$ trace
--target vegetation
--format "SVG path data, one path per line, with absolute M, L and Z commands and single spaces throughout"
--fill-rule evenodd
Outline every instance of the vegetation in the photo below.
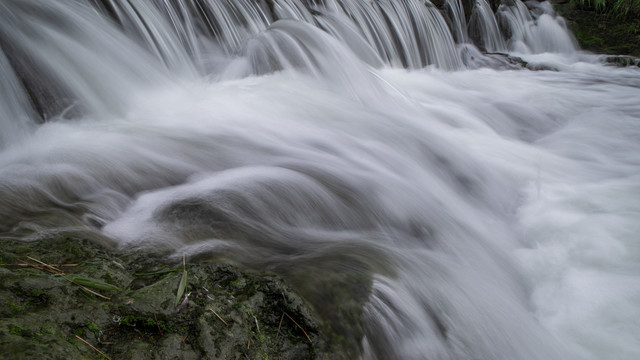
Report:
M 581 47 L 585 50 L 600 54 L 640 56 L 640 0 L 552 0 L 554 6 L 560 15 L 566 18 L 569 27 L 576 37 Z M 616 65 L 621 65 L 620 61 L 615 61 Z
M 640 0 L 571 0 L 575 5 L 587 10 L 594 10 L 601 13 L 607 13 L 618 18 L 631 18 L 640 16 Z

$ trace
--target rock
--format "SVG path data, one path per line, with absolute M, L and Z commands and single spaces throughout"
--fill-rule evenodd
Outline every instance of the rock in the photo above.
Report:
M 640 67 L 640 59 L 638 58 L 633 57 L 629 56 L 609 56 L 604 59 L 606 63 L 612 64 L 619 67 Z
M 187 299 L 178 312 L 175 305 L 176 293 L 182 274 L 182 264 L 170 264 L 151 254 L 119 254 L 86 240 L 68 238 L 26 242 L 4 240 L 0 256 L 0 336 L 0 359 L 40 358 L 53 359 L 96 358 L 101 357 L 84 340 L 114 359 L 352 359 L 359 350 L 352 345 L 360 341 L 344 342 L 323 319 L 319 318 L 310 304 L 293 292 L 281 278 L 273 274 L 243 270 L 230 265 L 205 263 L 187 264 Z M 95 279 L 115 285 L 122 289 L 118 291 L 93 290 L 110 299 L 104 299 L 83 290 L 68 279 L 70 274 Z M 28 257 L 50 264 L 79 264 L 60 268 L 66 275 L 53 274 Z M 23 259 L 32 266 L 15 266 Z M 362 333 L 350 330 L 350 336 Z

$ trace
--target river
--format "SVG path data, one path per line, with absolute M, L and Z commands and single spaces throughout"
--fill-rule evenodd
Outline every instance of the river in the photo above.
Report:
M 550 4 L 507 1 L 494 13 L 486 1 L 478 0 L 467 17 L 461 2 L 447 1 L 442 11 L 423 1 L 288 0 L 112 1 L 3 0 L 0 9 L 0 236 L 28 241 L 76 233 L 101 239 L 124 251 L 162 251 L 169 258 L 215 259 L 280 274 L 319 309 L 339 305 L 323 302 L 323 289 L 304 285 L 334 273 L 358 274 L 371 282 L 371 293 L 361 312 L 365 335 L 361 342 L 363 359 L 538 359 L 633 360 L 640 354 L 640 70 L 606 65 L 602 56 L 581 52 Z

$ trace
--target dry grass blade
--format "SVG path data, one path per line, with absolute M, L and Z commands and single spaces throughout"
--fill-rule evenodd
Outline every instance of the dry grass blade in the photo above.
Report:
M 32 267 L 40 269 L 42 268 L 38 267 L 35 265 L 23 262 L 24 263 L 18 264 L 0 264 L 0 266 L 6 266 L 11 267 L 9 266 L 28 267 Z M 51 266 L 56 267 L 74 267 L 79 265 L 77 264 L 50 264 Z
M 62 271 L 54 266 L 47 264 L 37 259 L 27 256 L 28 259 L 38 263 L 41 265 L 46 266 L 44 267 L 48 268 L 57 273 L 62 273 Z
M 76 284 L 73 280 L 66 278 L 68 277 L 62 277 L 66 280 L 76 285 L 81 289 L 86 292 L 104 299 L 106 300 L 110 300 L 110 298 L 98 293 L 91 290 L 77 283 Z
M 209 308 L 210 311 L 214 313 L 214 314 L 219 320 L 225 324 L 225 326 L 228 326 L 228 323 L 218 314 L 211 308 Z
M 26 267 L 30 267 L 33 265 L 29 264 L 22 263 L 20 264 L 0 264 L 0 266 L 13 266 Z
M 110 298 L 98 293 L 91 290 L 83 286 L 76 283 L 73 283 L 81 288 L 82 290 L 91 294 L 97 296 L 106 300 L 110 300 Z
M 44 271 L 52 272 L 49 270 L 43 267 L 39 266 L 35 264 L 32 264 L 20 259 L 17 260 L 21 263 L 21 265 Z
M 281 327 L 285 314 L 284 311 L 283 313 L 280 320 L 277 332 L 276 339 L 279 335 L 279 334 Z
M 108 356 L 98 349 L 96 348 L 88 342 L 77 335 L 75 337 L 77 338 L 89 346 L 94 350 L 104 357 L 105 358 L 109 360 L 112 360 Z
M 305 330 L 289 315 L 285 312 L 286 313 L 282 313 L 285 315 L 299 328 L 301 329 L 307 338 L 310 343 L 312 342 L 309 336 Z

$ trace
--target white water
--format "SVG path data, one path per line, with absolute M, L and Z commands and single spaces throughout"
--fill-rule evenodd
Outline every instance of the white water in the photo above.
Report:
M 511 50 L 533 54 L 524 59 L 559 71 L 498 70 L 487 68 L 449 72 L 434 67 L 407 70 L 382 66 L 411 58 L 379 56 L 386 43 L 371 31 L 346 40 L 347 29 L 359 29 L 335 12 L 325 25 L 342 42 L 300 21 L 285 20 L 243 43 L 238 52 L 213 41 L 149 32 L 151 38 L 177 39 L 173 46 L 153 47 L 131 34 L 132 42 L 104 21 L 90 27 L 86 9 L 55 6 L 49 12 L 77 18 L 91 42 L 71 31 L 57 43 L 53 35 L 35 61 L 52 83 L 77 97 L 85 110 L 71 118 L 62 115 L 36 127 L 22 93 L 14 91 L 18 80 L 1 62 L 3 92 L 16 95 L 0 102 L 3 149 L 0 158 L 0 235 L 27 239 L 46 238 L 61 233 L 94 233 L 129 251 L 165 249 L 173 257 L 204 255 L 251 267 L 276 271 L 296 284 L 332 272 L 358 272 L 374 278 L 371 296 L 363 311 L 366 338 L 362 341 L 364 359 L 636 359 L 640 357 L 640 201 L 640 71 L 602 66 L 596 56 L 571 52 L 572 42 L 562 45 L 536 35 L 553 33 L 570 40 L 551 14 L 539 15 L 538 28 L 518 23 Z M 279 13 L 304 15 L 297 1 L 282 1 Z M 123 50 L 94 65 L 97 48 L 109 55 L 111 45 Z M 305 294 L 317 306 L 337 306 L 322 303 L 321 288 Z M 33 33 L 2 29 L 4 42 Z M 517 9 L 504 16 L 534 22 Z M 54 34 L 42 16 L 37 22 L 45 34 Z M 181 63 L 178 43 L 188 50 L 189 60 Z M 9 1 L 10 11 L 21 1 Z M 24 45 L 27 52 L 39 47 Z

